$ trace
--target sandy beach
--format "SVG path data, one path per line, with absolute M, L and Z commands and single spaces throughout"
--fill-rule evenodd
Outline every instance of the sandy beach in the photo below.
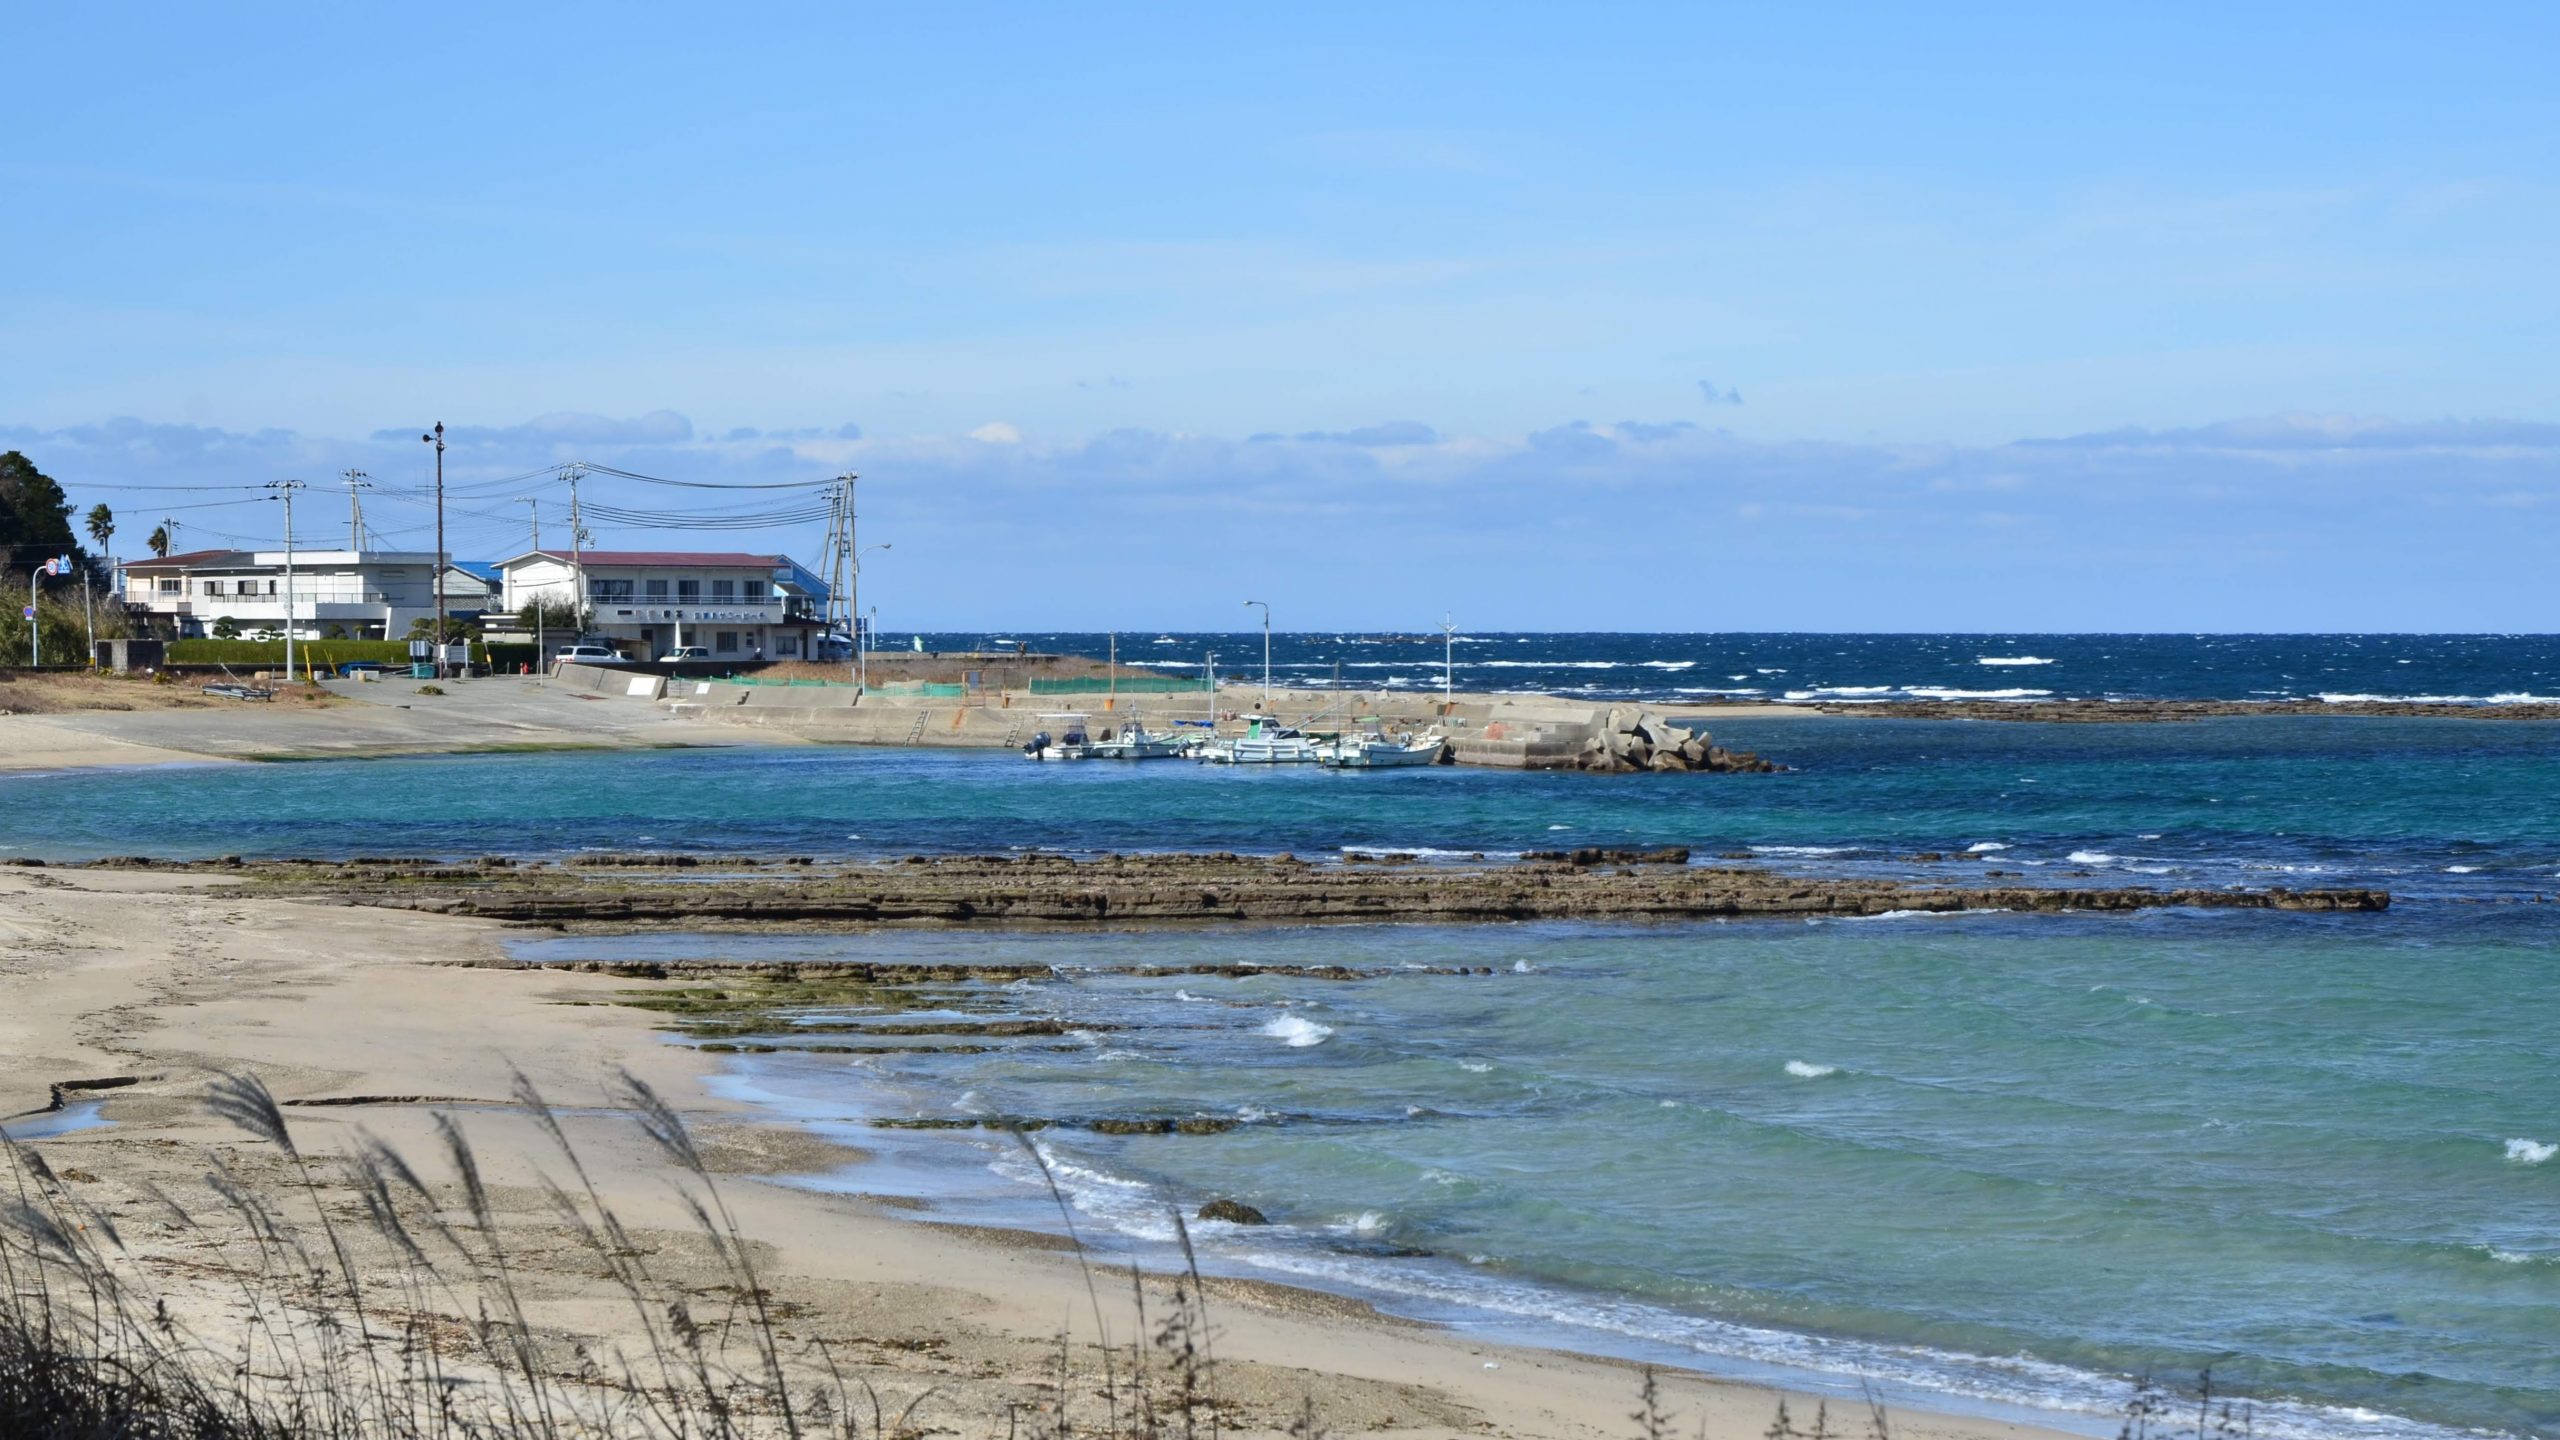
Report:
M 284 1103 L 294 1139 L 308 1154 L 333 1155 L 366 1132 L 417 1158 L 435 1155 L 434 1114 L 453 1113 L 480 1151 L 509 1252 L 535 1275 L 532 1324 L 558 1337 L 606 1338 L 630 1324 L 610 1288 L 565 1238 L 536 1176 L 559 1166 L 541 1130 L 508 1104 L 514 1066 L 555 1103 L 599 1188 L 679 1274 L 709 1263 L 688 1252 L 666 1162 L 606 1097 L 606 1078 L 624 1067 L 668 1096 L 690 1119 L 796 1336 L 819 1337 L 894 1404 L 933 1388 L 918 1421 L 944 1433 L 997 1434 L 1010 1411 L 1047 1396 L 1062 1325 L 1085 1355 L 1096 1330 L 1082 1272 L 1053 1239 L 934 1228 L 901 1205 L 775 1183 L 790 1174 L 840 1173 L 859 1191 L 861 1155 L 753 1120 L 705 1093 L 711 1058 L 661 1043 L 642 1012 L 608 1002 L 637 981 L 505 966 L 497 927 L 484 921 L 244 897 L 200 876 L 18 869 L 0 874 L 0 1111 L 41 1111 L 53 1096 L 98 1101 L 105 1124 L 31 1142 L 83 1195 L 122 1219 L 128 1244 L 180 1289 L 222 1283 L 211 1271 L 188 1280 L 182 1257 L 207 1242 L 146 1222 L 145 1186 L 158 1186 L 217 1224 L 201 1182 L 209 1154 L 268 1184 L 284 1179 L 273 1153 L 208 1115 L 200 1097 L 220 1071 L 256 1073 Z M 1219 1412 L 1230 1429 L 1278 1431 L 1309 1401 L 1326 1428 L 1341 1434 L 1584 1436 L 1627 1435 L 1640 1377 L 1620 1362 L 1500 1347 L 1377 1316 L 1350 1302 L 1274 1286 L 1212 1280 Z M 1779 1397 L 1751 1387 L 1673 1375 L 1663 1390 L 1679 1431 L 1738 1437 L 1763 1433 Z M 1913 1436 L 2016 1436 L 2038 1432 L 1990 1421 L 1896 1412 L 1896 1433 Z M 1104 1306 L 1115 1344 L 1127 1345 L 1132 1321 Z M 130 1078 L 113 1089 L 59 1092 L 57 1084 Z M 195 1301 L 210 1315 L 223 1303 L 208 1288 Z

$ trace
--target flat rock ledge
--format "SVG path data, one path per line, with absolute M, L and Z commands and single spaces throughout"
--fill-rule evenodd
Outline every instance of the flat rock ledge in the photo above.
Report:
M 2199 888 L 1955 885 L 1774 874 L 1763 869 L 1593 858 L 1592 851 L 1549 858 L 1468 864 L 1315 864 L 1293 858 L 1212 854 L 915 857 L 880 863 L 751 862 L 696 856 L 682 881 L 668 876 L 670 856 L 626 856 L 627 867 L 487 861 L 461 865 L 408 861 L 215 861 L 159 868 L 210 870 L 239 876 L 263 891 L 351 904 L 478 917 L 536 926 L 864 926 L 888 923 L 1067 925 L 1232 922 L 1422 922 L 1876 916 L 1899 912 L 2122 912 L 2174 907 L 2325 912 L 2378 912 L 2392 903 L 2388 891 L 2367 889 Z

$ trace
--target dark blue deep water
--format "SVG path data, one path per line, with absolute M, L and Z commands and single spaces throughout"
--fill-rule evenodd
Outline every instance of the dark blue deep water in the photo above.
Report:
M 1271 641 L 1274 684 L 1332 685 L 1369 689 L 1428 690 L 1442 686 L 1445 662 L 1457 690 L 1575 693 L 1597 697 L 1738 698 L 1809 701 L 1998 698 L 2236 699 L 2401 698 L 2482 702 L 2560 698 L 2560 635 L 2179 635 L 1679 633 L 1459 633 L 1451 644 L 1437 630 L 1418 634 L 1280 633 Z M 1195 676 L 1211 650 L 1224 677 L 1260 678 L 1264 638 L 1257 632 L 1226 634 L 1127 633 L 1116 636 L 1121 661 Z M 1104 655 L 1115 637 L 1089 633 L 944 633 L 910 636 L 884 631 L 881 643 L 902 649 L 917 638 L 934 649 L 1033 649 Z

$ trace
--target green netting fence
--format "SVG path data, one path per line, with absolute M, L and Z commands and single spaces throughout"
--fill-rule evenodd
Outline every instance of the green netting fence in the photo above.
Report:
M 870 686 L 873 693 L 889 696 L 904 696 L 934 698 L 965 698 L 969 687 L 959 683 L 892 682 Z
M 1204 693 L 1211 687 L 1206 679 L 1151 675 L 1140 677 L 1121 677 L 1116 682 L 1106 677 L 1045 678 L 1034 677 L 1028 680 L 1029 692 L 1036 695 L 1090 695 L 1116 693 Z

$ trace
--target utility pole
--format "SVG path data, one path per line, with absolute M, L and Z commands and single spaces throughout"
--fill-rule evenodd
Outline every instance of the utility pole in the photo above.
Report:
M 347 487 L 350 503 L 349 549 L 360 554 L 365 548 L 365 531 L 362 517 L 360 491 L 370 487 L 366 471 L 350 468 L 341 472 L 341 478 Z
M 859 596 L 859 553 L 857 545 L 856 473 L 849 471 L 838 477 L 841 523 L 838 528 L 835 584 L 844 587 L 844 613 L 848 620 L 846 630 L 854 646 L 858 683 L 867 682 L 867 659 Z
M 1267 715 L 1270 711 L 1271 640 L 1271 613 L 1268 603 L 1249 599 L 1244 605 L 1248 608 L 1259 606 L 1263 612 L 1263 669 L 1261 693 L 1261 707 Z
M 434 561 L 433 592 L 434 613 L 431 625 L 435 673 L 438 679 L 444 678 L 445 595 L 445 548 L 443 460 L 446 447 L 444 423 L 437 421 L 431 433 L 421 435 L 422 442 L 432 444 L 435 458 L 436 553 Z
M 294 679 L 295 635 L 294 599 L 295 594 L 294 541 L 292 511 L 294 493 L 306 486 L 304 481 L 290 479 L 267 482 L 266 488 L 278 492 L 284 502 L 284 528 L 285 570 L 284 601 L 285 671 L 288 684 Z
M 573 631 L 572 644 L 583 638 L 587 606 L 581 547 L 590 538 L 583 524 L 578 487 L 585 469 L 582 463 L 572 462 L 564 472 L 570 489 L 570 507 Z

